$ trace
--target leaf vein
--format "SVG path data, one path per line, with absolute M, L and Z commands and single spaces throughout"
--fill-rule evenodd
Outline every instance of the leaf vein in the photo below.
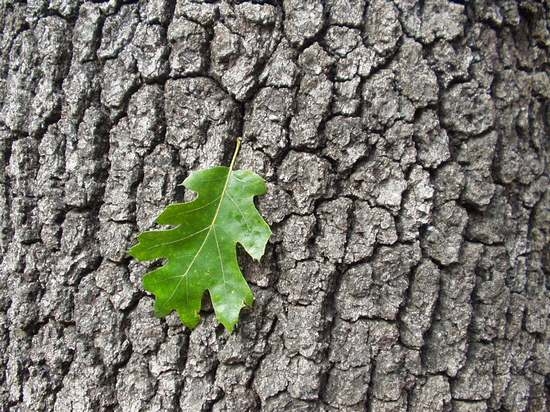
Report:
M 247 219 L 239 205 L 237 203 L 228 192 L 227 196 L 236 207 L 239 212 L 243 218 L 246 225 L 249 230 L 251 230 L 250 226 Z
M 157 244 L 146 248 L 146 250 L 150 250 L 161 247 L 178 243 L 188 239 L 194 236 L 203 232 L 209 228 L 209 226 L 206 226 L 206 227 L 202 229 L 184 237 L 173 241 L 160 243 Z M 158 232 L 163 232 L 161 231 L 160 231 Z
M 221 195 L 215 198 L 207 203 L 196 208 L 190 210 L 186 210 L 176 213 L 175 213 L 172 215 L 173 217 L 191 213 L 202 209 L 205 208 L 215 202 L 219 199 L 220 199 Z

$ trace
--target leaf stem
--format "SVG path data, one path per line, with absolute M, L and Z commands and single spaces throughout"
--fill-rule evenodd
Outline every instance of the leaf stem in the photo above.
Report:
M 232 171 L 238 155 L 241 145 L 242 141 L 241 137 L 237 137 L 236 145 L 232 159 L 230 165 L 229 170 Z

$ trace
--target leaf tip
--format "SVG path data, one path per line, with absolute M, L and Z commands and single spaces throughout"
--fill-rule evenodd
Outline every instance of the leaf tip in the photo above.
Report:
M 136 251 L 139 244 L 140 243 L 138 243 L 134 245 L 127 250 L 126 253 L 130 256 L 138 260 L 140 260 L 139 259 L 138 255 Z

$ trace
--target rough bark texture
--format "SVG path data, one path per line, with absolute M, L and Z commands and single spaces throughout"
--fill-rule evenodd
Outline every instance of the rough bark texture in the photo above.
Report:
M 0 6 L 0 226 L 0 410 L 292 411 L 545 411 L 550 407 L 550 192 L 549 188 L 550 120 L 550 2 L 494 1 L 455 2 L 439 0 L 274 0 L 243 2 L 184 0 L 85 2 L 77 0 L 30 0 L 26 3 L 4 0 Z M 148 267 L 131 260 L 125 253 L 138 232 L 148 228 L 165 204 L 190 197 L 178 185 L 191 170 L 227 162 L 238 134 L 246 138 L 238 165 L 266 176 L 270 193 L 258 201 L 275 234 L 260 265 L 243 257 L 243 266 L 257 298 L 254 308 L 243 315 L 237 332 L 229 336 L 217 323 L 207 302 L 202 325 L 192 332 L 182 327 L 174 314 L 162 321 L 152 314 L 153 299 L 141 290 L 141 278 Z

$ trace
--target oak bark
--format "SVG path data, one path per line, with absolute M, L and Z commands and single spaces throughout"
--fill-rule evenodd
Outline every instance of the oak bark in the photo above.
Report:
M 549 1 L 339 0 L 229 1 L 177 0 L 86 2 L 79 0 L 3 1 L 0 5 L 0 281 L 0 411 L 208 411 L 542 411 L 550 409 L 550 77 L 550 5 Z M 242 256 L 242 265 L 257 299 L 231 336 L 217 322 L 206 298 L 201 325 L 193 332 L 184 328 L 174 314 L 161 320 L 153 316 L 153 298 L 142 290 L 141 279 L 148 267 L 130 259 L 126 252 L 139 232 L 149 228 L 166 204 L 191 197 L 178 185 L 192 170 L 228 162 L 237 135 L 245 138 L 237 167 L 251 169 L 266 177 L 270 192 L 257 203 L 275 233 L 260 264 Z

